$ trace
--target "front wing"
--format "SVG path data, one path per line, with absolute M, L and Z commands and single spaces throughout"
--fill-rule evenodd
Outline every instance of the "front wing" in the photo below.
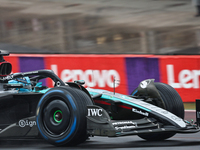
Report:
M 193 125 L 186 121 L 184 121 L 185 125 L 184 127 L 178 127 L 172 124 L 173 125 L 165 125 L 161 123 L 159 123 L 156 119 L 152 118 L 144 117 L 143 119 L 133 120 L 111 120 L 107 112 L 102 108 L 98 106 L 94 105 L 90 106 L 88 106 L 87 125 L 87 130 L 90 135 L 102 136 L 115 137 L 129 135 L 134 135 L 150 133 L 172 132 L 179 133 L 192 133 L 199 132 L 199 127 L 195 125 Z

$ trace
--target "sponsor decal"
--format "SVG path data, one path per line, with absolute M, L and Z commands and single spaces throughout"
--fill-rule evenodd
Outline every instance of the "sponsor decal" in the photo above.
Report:
M 200 91 L 199 93 L 200 87 L 200 73 L 199 64 L 200 66 L 199 56 L 180 56 L 174 57 L 170 56 L 168 57 L 161 57 L 160 60 L 160 66 L 161 82 L 166 83 L 172 86 L 180 95 L 184 103 L 185 102 L 195 102 L 195 99 L 199 97 L 200 97 Z
M 35 125 L 36 125 L 36 121 L 22 120 L 21 119 L 18 123 L 19 126 L 23 128 L 23 127 L 27 126 L 32 127 Z
M 142 81 L 140 84 L 141 89 L 142 88 L 146 88 L 148 84 L 146 81 Z
M 103 110 L 101 109 L 88 109 L 88 116 L 100 116 L 98 117 L 102 116 L 102 114 Z
M 141 89 L 142 88 L 146 88 L 150 82 L 152 80 L 144 80 L 146 81 L 142 81 L 140 84 Z
M 178 80 L 179 81 L 175 82 L 174 73 L 174 65 L 168 65 L 166 66 L 167 70 L 167 76 L 168 82 L 172 87 L 177 88 L 184 88 L 188 89 L 192 88 L 196 89 L 199 88 L 199 82 L 200 70 L 191 70 L 185 69 L 181 70 L 178 74 Z
M 112 124 L 116 130 L 130 129 L 133 129 L 137 127 L 137 123 L 132 121 L 122 121 L 120 122 L 113 122 Z
M 141 111 L 142 110 L 138 110 L 134 108 L 132 108 L 132 111 L 145 116 L 149 116 L 149 113 Z
M 111 124 L 115 126 L 116 125 L 137 125 L 137 123 L 130 121 L 125 121 L 121 122 L 115 122 Z
M 126 59 L 122 56 L 116 57 L 111 56 L 99 55 L 90 56 L 92 55 L 80 55 L 80 57 L 77 57 L 77 55 L 61 55 L 63 56 L 55 57 L 46 57 L 44 58 L 45 62 L 45 68 L 48 69 L 53 70 L 55 74 L 57 74 L 60 79 L 65 82 L 73 82 L 77 80 L 84 80 L 85 82 L 84 86 L 93 88 L 98 89 L 105 89 L 103 90 L 113 91 L 114 83 L 113 84 L 114 79 L 119 80 L 120 80 L 120 84 L 115 83 L 115 91 L 118 93 L 128 94 L 126 75 L 125 60 Z M 51 87 L 53 86 L 52 81 L 48 80 L 48 86 Z
M 115 127 L 116 130 L 120 130 L 121 128 L 121 130 L 126 129 L 133 129 L 137 127 L 135 126 L 126 126 L 128 125 L 120 127 Z
M 3 77 L 3 80 L 9 80 L 13 79 L 13 74 L 9 75 L 5 77 Z
M 37 71 L 31 71 L 33 72 L 27 72 L 21 74 L 24 76 L 28 74 L 37 74 L 39 72 Z
M 107 86 L 112 88 L 113 86 L 113 80 L 115 76 L 118 79 L 120 79 L 120 77 L 119 73 L 115 70 L 85 70 L 85 71 L 78 69 L 79 70 L 74 70 L 64 69 L 63 71 L 62 69 L 61 76 L 60 74 L 62 80 L 65 82 L 68 82 L 78 80 L 80 79 L 85 81 L 86 85 L 86 86 L 93 87 L 97 86 L 99 87 L 103 87 Z M 117 87 L 120 85 L 116 84 L 115 87 Z

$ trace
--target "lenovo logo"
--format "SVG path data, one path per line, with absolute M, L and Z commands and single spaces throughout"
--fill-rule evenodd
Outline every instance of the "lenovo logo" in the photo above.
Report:
M 199 82 L 200 70 L 190 70 L 186 69 L 182 70 L 177 74 L 173 73 L 175 72 L 174 67 L 174 65 L 173 65 L 169 64 L 171 65 L 166 65 L 167 72 L 167 76 L 168 84 L 175 88 L 185 88 L 187 89 L 192 88 L 196 89 L 199 88 Z
M 66 69 L 62 70 L 60 74 L 58 72 L 57 65 L 51 65 L 51 69 L 61 78 L 61 80 L 65 82 L 69 82 L 77 80 L 84 80 L 86 84 L 85 85 L 89 87 L 96 87 L 96 86 L 100 87 L 104 87 L 109 86 L 107 87 L 113 88 L 113 80 L 114 78 L 118 80 L 120 80 L 120 76 L 118 72 L 115 70 L 95 70 L 87 69 L 89 70 L 73 69 L 75 70 Z M 115 87 L 117 87 L 120 85 L 116 84 Z

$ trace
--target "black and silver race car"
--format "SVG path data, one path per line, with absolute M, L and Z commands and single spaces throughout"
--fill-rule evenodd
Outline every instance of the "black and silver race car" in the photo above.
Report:
M 164 83 L 155 83 L 153 79 L 144 80 L 139 85 L 129 96 L 103 90 L 87 88 L 83 87 L 84 81 L 80 80 L 73 82 L 64 83 L 52 70 L 40 70 L 29 72 L 10 74 L 13 66 L 2 57 L 5 55 L 9 55 L 9 53 L 1 51 L 0 56 L 0 138 L 43 138 L 50 143 L 57 146 L 64 146 L 76 145 L 82 143 L 90 136 L 98 136 L 117 137 L 129 135 L 137 135 L 142 138 L 148 140 L 163 140 L 171 137 L 177 133 L 194 133 L 199 132 L 200 104 L 197 100 L 197 123 L 194 124 L 184 120 L 184 107 L 181 98 L 174 88 Z M 54 83 L 54 87 L 50 88 L 42 85 L 41 80 L 49 77 Z

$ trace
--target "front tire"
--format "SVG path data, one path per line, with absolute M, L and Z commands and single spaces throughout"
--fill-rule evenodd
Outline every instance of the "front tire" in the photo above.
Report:
M 87 105 L 93 104 L 89 96 L 83 92 L 81 90 L 69 87 L 55 87 L 50 90 L 45 94 L 43 96 L 40 100 L 37 107 L 36 117 L 37 125 L 39 131 L 43 138 L 49 142 L 50 143 L 57 146 L 61 146 L 65 145 L 66 146 L 79 144 L 83 142 L 87 136 L 87 131 L 86 133 L 87 127 L 87 121 L 86 117 L 87 113 Z M 82 138 L 79 137 L 84 137 Z
M 154 83 L 164 103 L 165 107 L 164 109 L 165 109 L 176 115 L 181 118 L 184 119 L 184 106 L 181 98 L 177 91 L 172 87 L 169 85 L 163 83 L 157 82 Z M 144 139 L 149 141 L 153 141 L 164 140 L 169 138 L 175 135 L 177 133 L 171 132 L 167 132 L 169 133 L 157 133 L 147 134 L 143 134 L 137 135 L 140 137 Z

